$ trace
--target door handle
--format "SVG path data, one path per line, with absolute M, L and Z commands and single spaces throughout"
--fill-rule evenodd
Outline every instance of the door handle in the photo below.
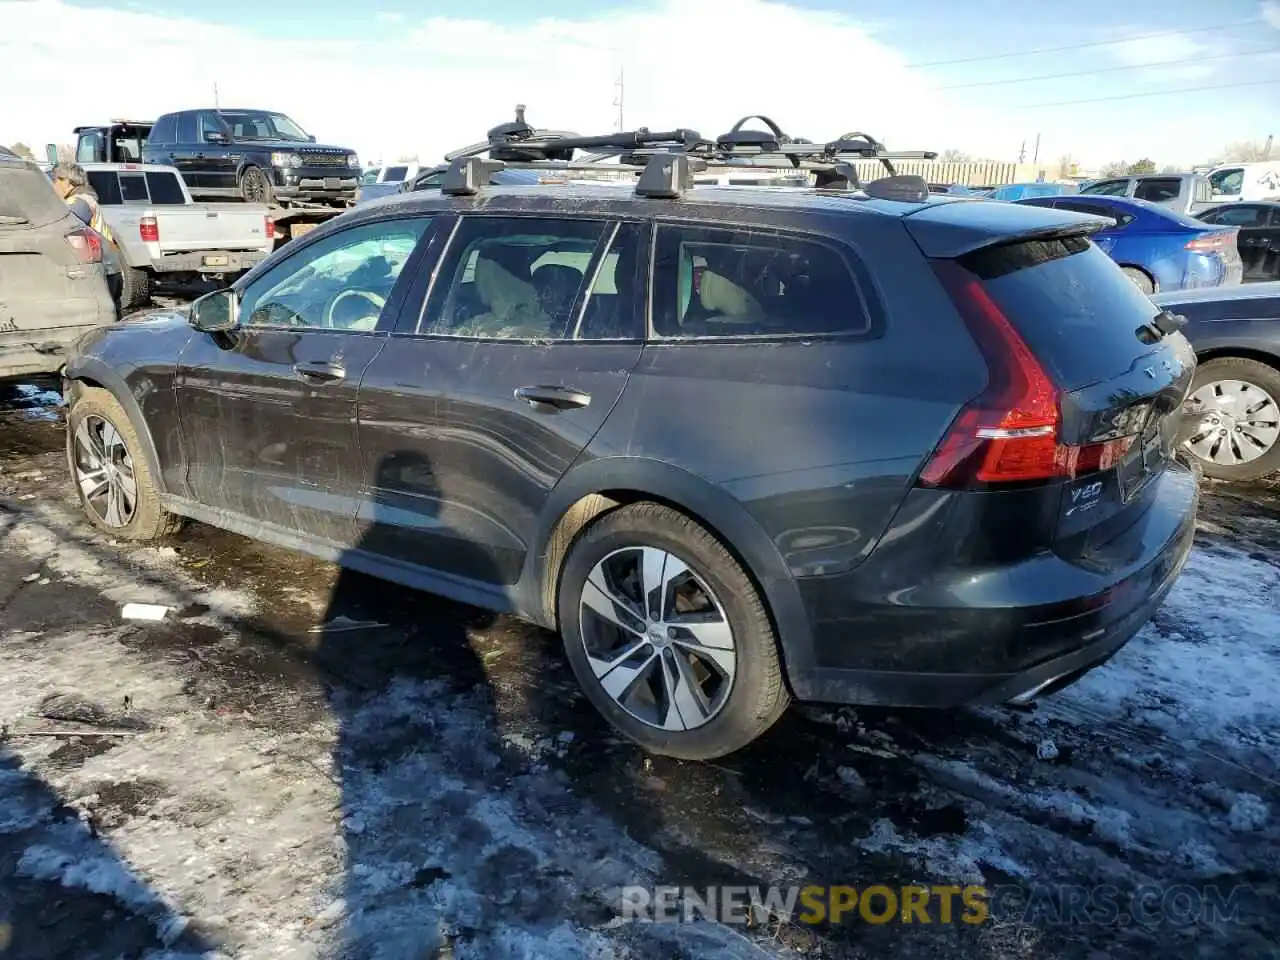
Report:
M 327 361 L 301 363 L 294 365 L 293 370 L 300 377 L 307 380 L 322 382 L 333 382 L 343 380 L 345 376 L 345 368 L 340 364 Z
M 552 412 L 574 408 L 582 408 L 588 406 L 591 398 L 589 394 L 572 388 L 556 386 L 525 386 L 514 389 L 514 396 L 529 403 L 537 409 Z

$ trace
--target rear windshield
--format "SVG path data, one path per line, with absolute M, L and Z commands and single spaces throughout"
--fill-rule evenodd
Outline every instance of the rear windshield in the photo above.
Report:
M 34 164 L 0 159 L 0 227 L 42 226 L 68 216 L 67 206 L 56 194 L 48 177 Z
M 981 250 L 962 259 L 963 265 L 984 280 L 983 286 L 1059 386 L 1071 391 L 1126 373 L 1135 359 L 1152 349 L 1138 338 L 1137 331 L 1160 311 L 1124 274 L 1110 258 L 1085 237 L 1070 237 L 1062 239 L 1029 241 Z

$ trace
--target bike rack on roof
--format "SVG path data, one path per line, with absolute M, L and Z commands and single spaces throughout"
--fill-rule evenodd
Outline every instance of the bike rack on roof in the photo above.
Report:
M 852 131 L 824 144 L 786 135 L 768 116 L 742 117 L 730 131 L 711 141 L 688 127 L 656 132 L 645 128 L 586 137 L 565 131 L 535 129 L 525 120 L 524 105 L 517 105 L 515 120 L 491 128 L 486 140 L 445 154 L 449 166 L 440 186 L 446 195 L 471 195 L 491 182 L 492 175 L 503 168 L 638 173 L 636 195 L 653 198 L 677 198 L 694 185 L 692 174 L 713 167 L 741 171 L 745 168 L 790 168 L 814 174 L 817 189 L 857 190 L 882 199 L 921 201 L 929 195 L 923 177 L 898 175 L 893 160 L 933 160 L 938 154 L 930 151 L 889 151 L 870 134 Z M 878 159 L 890 175 L 863 185 L 851 160 Z M 761 121 L 767 130 L 745 128 L 751 120 Z M 579 150 L 587 156 L 575 159 Z

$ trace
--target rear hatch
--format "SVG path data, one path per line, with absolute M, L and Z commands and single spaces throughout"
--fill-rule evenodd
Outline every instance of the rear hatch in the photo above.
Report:
M 923 486 L 994 491 L 1035 491 L 1051 514 L 1046 517 L 1054 550 L 1073 559 L 1095 558 L 1147 509 L 1147 492 L 1173 459 L 1183 403 L 1194 375 L 1195 357 L 1188 343 L 1161 312 L 1087 237 L 1107 221 L 1035 207 L 1004 207 L 996 213 L 932 207 L 907 218 L 906 223 L 948 291 L 988 362 L 989 386 L 962 411 L 920 475 Z M 1030 210 L 1002 219 L 1002 212 Z

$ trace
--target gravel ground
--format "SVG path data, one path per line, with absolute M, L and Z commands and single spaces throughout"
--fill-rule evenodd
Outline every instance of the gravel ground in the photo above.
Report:
M 380 583 L 195 524 L 161 546 L 139 547 L 97 536 L 79 519 L 65 472 L 57 398 L 36 383 L 6 393 L 0 405 L 0 956 L 30 960 L 135 957 L 497 958 L 1016 957 L 1279 957 L 1280 712 L 1274 679 L 1280 662 L 1280 486 L 1208 489 L 1193 559 L 1156 619 L 1107 666 L 1031 710 L 903 711 L 797 708 L 754 747 L 714 765 L 649 758 L 612 735 L 580 696 L 554 636 L 519 622 Z M 657 885 L 980 884 L 995 892 L 986 924 L 634 923 L 619 916 L 620 887 Z M 123 619 L 121 605 L 137 600 L 171 608 L 161 623 Z M 1071 913 L 1067 899 L 1109 889 L 1116 910 Z M 1235 911 L 1225 921 L 1206 910 L 1214 895 Z

